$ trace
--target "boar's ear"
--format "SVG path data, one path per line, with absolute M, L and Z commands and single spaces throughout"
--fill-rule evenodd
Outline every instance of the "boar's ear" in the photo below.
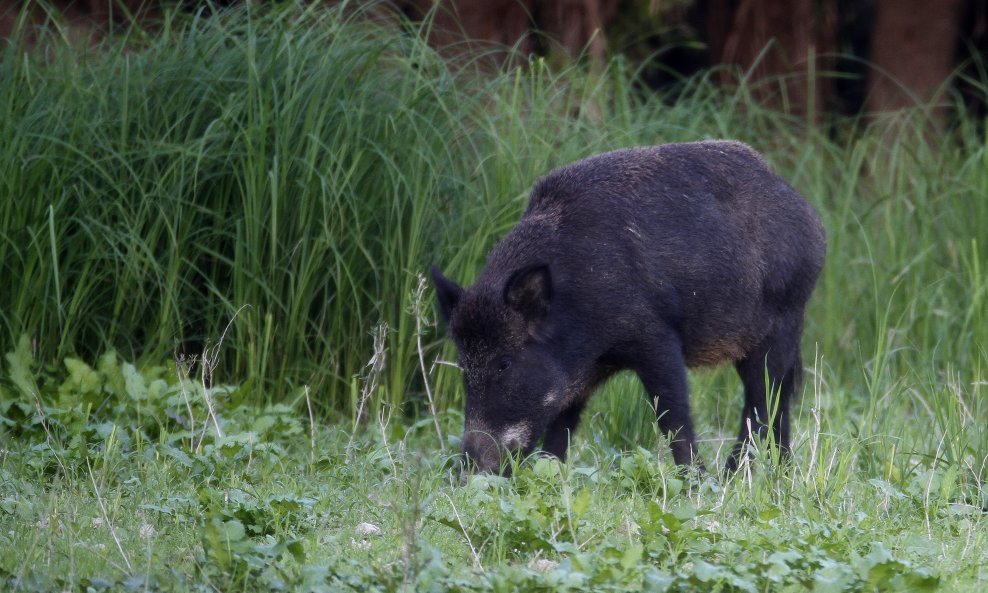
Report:
M 504 300 L 508 306 L 520 312 L 529 323 L 543 320 L 547 316 L 552 296 L 552 285 L 548 265 L 538 264 L 519 269 L 512 274 L 505 287 L 504 294 Z
M 435 285 L 440 312 L 445 322 L 448 324 L 453 310 L 457 305 L 463 293 L 463 288 L 451 280 L 445 277 L 437 266 L 431 266 L 430 274 Z

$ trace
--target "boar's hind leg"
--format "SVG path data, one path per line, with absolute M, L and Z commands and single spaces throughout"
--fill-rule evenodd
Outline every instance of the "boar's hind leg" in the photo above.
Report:
M 561 460 L 565 460 L 571 436 L 579 421 L 580 415 L 585 405 L 585 401 L 581 401 L 564 410 L 556 419 L 551 422 L 546 432 L 543 442 L 543 450 L 555 456 Z
M 690 412 L 685 361 L 679 339 L 671 339 L 657 347 L 641 349 L 647 357 L 638 364 L 636 370 L 655 406 L 655 410 L 660 429 L 671 441 L 671 448 L 674 460 L 679 465 L 697 465 L 702 469 L 703 464 L 697 455 L 697 450 Z
M 756 436 L 762 438 L 767 435 L 769 419 L 771 419 L 773 437 L 783 456 L 788 455 L 790 444 L 790 422 L 789 413 L 790 401 L 799 377 L 801 362 L 799 348 L 802 323 L 801 318 L 782 324 L 777 332 L 766 339 L 744 359 L 737 362 L 735 366 L 744 386 L 744 405 L 738 439 L 724 469 L 729 473 L 736 470 L 742 458 L 747 452 L 747 444 L 753 441 Z M 770 382 L 766 386 L 766 376 Z

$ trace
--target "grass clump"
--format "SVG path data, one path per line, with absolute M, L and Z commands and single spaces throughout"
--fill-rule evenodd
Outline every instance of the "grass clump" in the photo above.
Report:
M 43 361 L 96 351 L 105 346 L 154 360 L 176 351 L 196 354 L 233 319 L 223 365 L 277 393 L 308 382 L 328 409 L 346 409 L 351 379 L 366 361 L 372 326 L 385 321 L 393 330 L 388 386 L 397 394 L 410 377 L 409 318 L 401 304 L 433 254 L 464 235 L 442 224 L 455 207 L 457 220 L 469 219 L 474 200 L 449 205 L 451 192 L 459 194 L 458 175 L 476 156 L 464 151 L 465 121 L 475 100 L 459 93 L 452 75 L 421 41 L 375 24 L 344 6 L 331 11 L 292 7 L 253 14 L 250 8 L 210 17 L 168 20 L 159 34 L 130 48 L 127 39 L 113 39 L 81 54 L 53 37 L 46 39 L 53 57 L 9 47 L 2 55 L 3 155 L 1 273 L 13 282 L 0 301 L 6 344 L 26 332 L 34 338 Z

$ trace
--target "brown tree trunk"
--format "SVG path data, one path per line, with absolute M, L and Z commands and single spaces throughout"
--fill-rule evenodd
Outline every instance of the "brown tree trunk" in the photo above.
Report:
M 829 93 L 826 81 L 817 74 L 830 66 L 820 58 L 831 53 L 834 43 L 836 17 L 834 3 L 824 0 L 712 0 L 708 3 L 707 28 L 711 60 L 715 63 L 737 66 L 756 100 L 774 107 L 797 113 L 808 113 L 813 118 L 820 112 Z M 734 83 L 737 71 L 723 70 L 720 75 L 721 83 Z
M 460 53 L 455 48 L 460 45 L 478 46 L 493 50 L 517 49 L 516 57 L 524 57 L 536 51 L 536 42 L 533 32 L 537 30 L 545 33 L 550 51 L 562 53 L 573 59 L 586 51 L 595 62 L 602 63 L 606 60 L 606 43 L 603 30 L 618 8 L 619 0 L 410 0 L 410 17 L 421 20 L 435 10 L 429 41 L 433 46 L 446 49 L 448 53 Z
M 535 0 L 412 0 L 410 4 L 412 8 L 410 17 L 421 19 L 432 15 L 432 27 L 429 37 L 430 44 L 449 54 L 464 54 L 462 44 L 474 49 L 481 48 L 495 53 L 502 57 L 505 51 L 515 48 L 518 55 L 526 56 L 534 50 L 534 41 L 530 33 L 534 24 L 532 17 Z
M 873 65 L 869 78 L 869 89 L 866 105 L 867 111 L 877 114 L 922 105 L 940 105 L 934 108 L 935 123 L 941 123 L 946 113 L 946 106 L 942 105 L 947 85 L 954 68 L 955 46 L 958 34 L 958 20 L 963 0 L 876 0 L 872 40 L 871 61 Z
M 606 60 L 606 39 L 603 32 L 604 27 L 613 17 L 618 7 L 619 0 L 540 0 L 539 5 L 539 25 L 554 45 L 571 59 L 579 56 L 585 50 L 594 63 L 603 64 Z

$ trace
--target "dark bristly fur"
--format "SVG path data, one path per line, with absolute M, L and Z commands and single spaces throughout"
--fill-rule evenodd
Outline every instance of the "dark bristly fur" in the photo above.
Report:
M 480 471 L 502 471 L 506 451 L 528 453 L 542 440 L 544 450 L 562 459 L 589 395 L 619 369 L 635 370 L 655 403 L 661 429 L 672 438 L 672 453 L 677 464 L 699 464 L 687 396 L 686 367 L 733 362 L 743 382 L 745 394 L 741 430 L 726 469 L 735 470 L 748 440 L 766 433 L 771 413 L 775 440 L 785 453 L 789 446 L 789 404 L 801 366 L 799 346 L 805 308 L 825 258 L 825 234 L 816 212 L 799 193 L 772 172 L 756 151 L 737 141 L 711 141 L 620 150 L 594 156 L 552 171 L 535 184 L 527 210 L 518 225 L 494 247 L 476 284 L 465 290 L 432 268 L 440 309 L 458 350 L 467 390 L 463 452 Z M 778 392 L 778 410 L 769 410 L 767 393 Z

